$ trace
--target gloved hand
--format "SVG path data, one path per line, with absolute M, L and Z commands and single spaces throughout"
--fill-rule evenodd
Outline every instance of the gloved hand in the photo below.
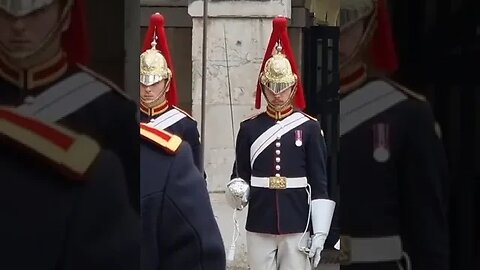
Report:
M 240 178 L 233 179 L 227 184 L 225 192 L 226 199 L 228 204 L 233 208 L 241 211 L 248 204 L 250 187 L 247 182 Z
M 331 200 L 325 199 L 317 199 L 312 201 L 312 220 L 313 236 L 311 240 L 310 250 L 309 255 L 310 258 L 314 258 L 314 267 L 317 267 L 320 261 L 321 256 L 321 251 L 323 250 L 326 239 L 329 232 L 335 206 L 335 202 Z
M 321 233 L 318 233 L 313 236 L 311 240 L 311 244 L 309 254 L 308 253 L 309 258 L 314 258 L 313 263 L 314 263 L 314 267 L 315 269 L 318 265 L 320 261 L 321 257 L 321 251 L 323 250 L 325 241 L 326 241 L 327 236 L 326 235 Z

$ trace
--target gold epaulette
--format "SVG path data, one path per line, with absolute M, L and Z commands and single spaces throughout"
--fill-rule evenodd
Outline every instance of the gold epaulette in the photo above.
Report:
M 298 111 L 310 119 L 314 121 L 318 121 L 317 118 L 313 117 L 306 113 L 302 111 Z
M 192 116 L 188 113 L 176 106 L 171 106 L 173 107 L 184 114 L 188 117 L 194 121 L 195 121 L 197 120 L 192 117 L 194 116 Z
M 402 85 L 394 81 L 389 79 L 385 79 L 387 82 L 396 88 L 401 91 L 408 96 L 415 99 L 422 101 L 427 101 L 426 97 L 409 89 Z
M 51 166 L 54 165 L 70 176 L 77 177 L 84 175 L 96 158 L 100 151 L 100 148 L 97 142 L 86 136 L 76 134 L 71 131 L 54 124 L 47 123 L 19 114 L 12 109 L 6 108 L 0 108 L 0 136 L 4 137 L 14 145 L 23 148 L 41 158 L 46 160 Z
M 171 153 L 175 153 L 178 149 L 181 143 L 182 143 L 182 139 L 179 137 L 162 130 L 151 127 L 144 123 L 140 123 L 140 135 L 145 139 L 158 145 L 163 149 Z
M 249 121 L 247 120 L 252 120 L 259 116 L 259 115 L 263 113 L 264 112 L 256 112 L 256 113 L 241 121 L 242 122 Z
M 78 64 L 76 65 L 83 71 L 89 74 L 94 77 L 98 80 L 109 86 L 111 89 L 118 93 L 125 98 L 131 100 L 131 98 L 117 85 L 105 77 L 94 71 L 82 65 Z

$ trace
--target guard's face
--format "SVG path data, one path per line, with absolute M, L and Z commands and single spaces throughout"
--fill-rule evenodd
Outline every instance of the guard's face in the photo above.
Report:
M 339 42 L 339 63 L 343 63 L 352 57 L 355 52 L 355 50 L 362 38 L 364 30 L 364 21 L 362 20 L 345 30 L 341 32 Z
M 157 101 L 161 103 L 166 100 L 165 99 L 165 95 L 168 90 L 166 86 L 166 80 L 161 81 L 149 86 L 143 85 L 145 84 L 140 83 L 140 96 L 142 101 L 148 104 L 149 103 L 153 103 L 151 102 Z
M 277 107 L 281 107 L 289 101 L 292 94 L 292 91 L 293 87 L 288 87 L 287 89 L 279 93 L 275 93 L 271 91 L 264 88 L 264 92 L 265 96 L 269 103 Z
M 9 51 L 20 55 L 36 49 L 46 38 L 49 33 L 56 25 L 59 19 L 59 15 L 60 5 L 59 1 L 54 1 L 53 3 L 47 6 L 21 17 L 15 17 L 0 9 L 0 43 Z

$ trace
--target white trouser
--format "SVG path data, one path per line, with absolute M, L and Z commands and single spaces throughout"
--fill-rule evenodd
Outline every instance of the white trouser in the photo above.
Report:
M 252 270 L 311 270 L 310 262 L 306 254 L 298 250 L 298 243 L 303 234 L 301 233 L 278 235 L 248 232 L 246 234 L 249 267 Z M 301 247 L 307 245 L 309 234 L 307 233 L 303 238 L 300 244 Z

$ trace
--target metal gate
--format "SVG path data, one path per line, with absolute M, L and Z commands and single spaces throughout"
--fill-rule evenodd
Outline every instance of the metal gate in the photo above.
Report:
M 339 28 L 334 26 L 314 26 L 305 29 L 304 36 L 305 40 L 304 57 L 304 67 L 303 80 L 305 88 L 307 104 L 306 112 L 316 117 L 320 121 L 328 149 L 327 170 L 329 182 L 329 194 L 334 201 L 339 202 L 340 197 L 338 183 L 338 163 L 339 141 L 339 96 L 338 92 L 339 88 L 339 65 L 338 60 L 339 32 Z M 330 232 L 325 247 L 331 249 L 339 237 L 339 227 L 337 215 L 335 213 Z

